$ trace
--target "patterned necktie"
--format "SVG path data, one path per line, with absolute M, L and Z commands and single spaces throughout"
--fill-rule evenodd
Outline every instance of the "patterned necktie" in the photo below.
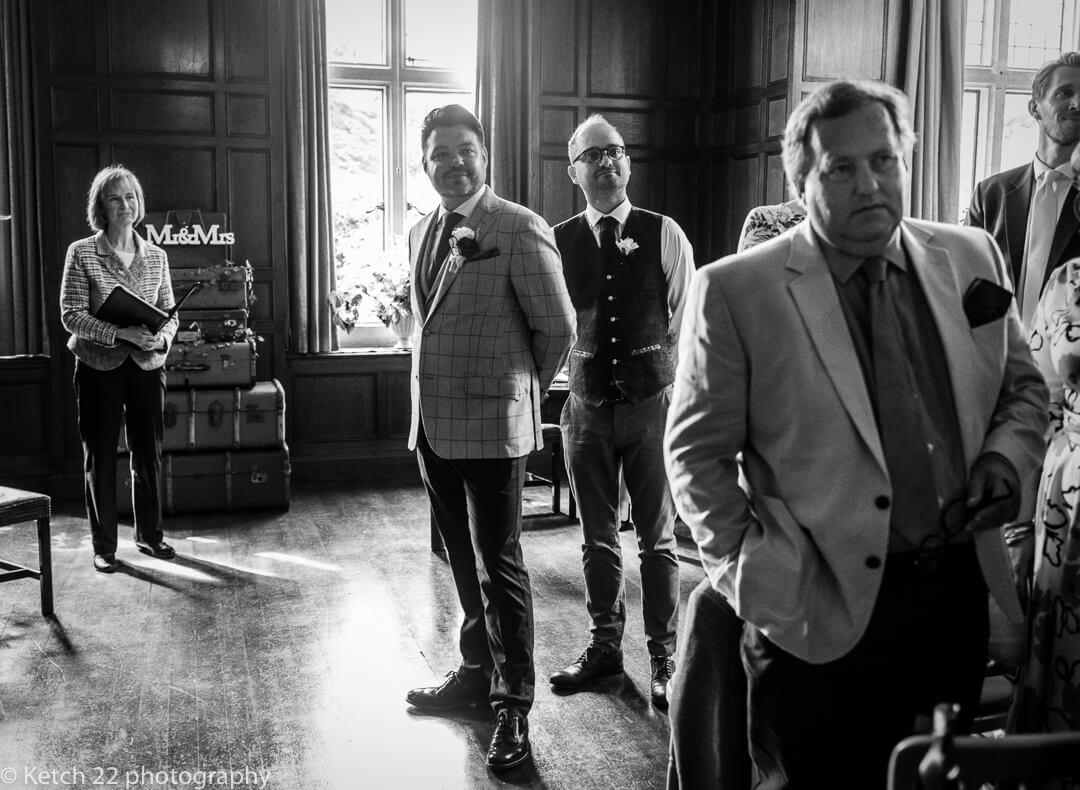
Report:
M 1064 174 L 1057 170 L 1048 170 L 1039 176 L 1032 202 L 1032 213 L 1027 244 L 1027 254 L 1024 260 L 1022 290 L 1019 303 L 1022 323 L 1027 327 L 1031 324 L 1048 268 L 1051 264 L 1048 260 L 1060 213 L 1057 192 L 1059 188 L 1068 188 Z
M 888 262 L 882 257 L 866 259 L 863 265 L 869 283 L 869 299 L 873 364 L 873 390 L 879 430 L 892 489 L 892 508 L 891 529 L 909 543 L 905 548 L 916 548 L 924 537 L 937 529 L 938 513 L 936 489 L 932 472 L 932 461 L 927 443 L 927 420 L 908 357 L 892 292 L 888 283 Z
M 450 212 L 443 218 L 443 226 L 434 253 L 425 263 L 424 291 L 423 295 L 428 301 L 433 294 L 436 280 L 443 263 L 449 253 L 449 242 L 451 233 L 458 223 L 463 219 L 462 215 L 455 212 Z
M 604 216 L 598 221 L 601 256 L 605 263 L 610 263 L 616 261 L 618 254 L 618 250 L 616 242 L 616 235 L 618 227 L 618 220 L 610 216 Z

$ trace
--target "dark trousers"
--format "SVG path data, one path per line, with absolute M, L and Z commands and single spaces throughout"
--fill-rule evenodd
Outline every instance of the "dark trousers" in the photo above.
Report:
M 127 439 L 131 454 L 132 496 L 136 539 L 154 542 L 163 540 L 160 490 L 161 453 L 165 388 L 165 373 L 163 368 L 147 371 L 140 368 L 129 358 L 118 368 L 106 371 L 97 370 L 77 360 L 74 375 L 78 425 L 83 448 L 84 466 L 84 493 L 95 554 L 113 554 L 117 547 L 117 474 L 118 458 L 117 451 L 121 422 L 125 422 Z
M 490 681 L 490 701 L 495 712 L 504 709 L 527 714 L 533 703 L 535 680 L 533 657 L 534 623 L 530 582 L 520 543 L 522 527 L 522 495 L 527 457 L 480 459 L 444 459 L 433 453 L 422 428 L 418 438 L 417 452 L 421 475 L 430 497 L 433 519 L 444 543 L 464 615 L 460 634 L 461 668 L 466 680 L 472 677 Z
M 961 704 L 960 730 L 969 729 L 978 702 L 986 668 L 988 629 L 987 608 L 988 596 L 972 543 L 949 549 L 933 572 L 916 566 L 911 556 L 891 555 L 886 560 L 884 578 L 866 633 L 848 655 L 824 664 L 812 665 L 781 650 L 749 623 L 743 630 L 742 655 L 748 683 L 750 746 L 757 788 L 857 788 L 863 790 L 885 787 L 888 760 L 895 743 L 916 731 L 916 717 L 929 717 L 936 703 L 953 702 Z

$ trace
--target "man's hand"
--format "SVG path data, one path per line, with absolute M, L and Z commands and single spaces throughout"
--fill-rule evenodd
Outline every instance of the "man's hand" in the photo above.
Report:
M 999 527 L 1016 519 L 1020 507 L 1020 487 L 1018 475 L 1010 462 L 998 453 L 987 453 L 979 457 L 974 464 L 968 483 L 966 505 L 971 515 L 965 529 L 975 532 Z

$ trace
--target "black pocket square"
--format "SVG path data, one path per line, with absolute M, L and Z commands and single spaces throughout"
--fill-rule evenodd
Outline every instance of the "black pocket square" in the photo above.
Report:
M 976 278 L 968 288 L 963 300 L 963 307 L 970 326 L 974 328 L 991 322 L 1003 317 L 1007 313 L 1013 298 L 1012 292 L 984 278 Z
M 481 251 L 467 257 L 467 261 L 477 261 L 489 259 L 498 256 L 500 253 L 499 249 L 496 247 L 485 251 Z

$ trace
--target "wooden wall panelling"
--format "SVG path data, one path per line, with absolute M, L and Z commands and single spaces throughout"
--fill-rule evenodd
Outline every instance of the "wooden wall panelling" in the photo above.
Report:
M 2 448 L 0 455 L 0 485 L 43 491 L 48 491 L 51 468 L 49 446 L 55 420 L 50 383 L 50 360 L 44 356 L 8 358 L 0 368 L 0 414 L 5 416 Z
M 149 209 L 190 208 L 225 212 L 239 239 L 233 254 L 252 261 L 260 301 L 252 328 L 264 337 L 257 366 L 259 378 L 284 377 L 287 261 L 284 252 L 285 197 L 282 122 L 284 0 L 175 0 L 169 3 L 123 3 L 116 0 L 48 0 L 33 5 L 42 112 L 39 124 L 42 180 L 53 185 L 42 206 L 51 348 L 50 383 L 53 398 L 65 404 L 63 428 L 52 441 L 53 467 L 63 475 L 79 468 L 79 451 L 70 393 L 71 362 L 64 346 L 67 336 L 59 324 L 57 301 L 63 252 L 71 241 L 90 234 L 85 222 L 85 191 L 93 174 L 106 163 L 121 162 L 135 171 L 144 185 Z

